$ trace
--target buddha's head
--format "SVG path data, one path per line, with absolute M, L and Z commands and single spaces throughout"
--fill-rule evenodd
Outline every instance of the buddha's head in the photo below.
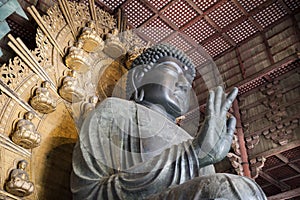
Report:
M 41 86 L 44 88 L 50 88 L 50 86 L 51 86 L 49 81 L 46 81 L 42 82 Z
M 97 104 L 98 100 L 99 100 L 97 96 L 92 96 L 89 98 L 89 102 L 93 104 Z
M 18 165 L 18 169 L 23 169 L 23 170 L 27 167 L 28 163 L 26 160 L 22 160 L 20 161 L 19 161 Z
M 33 111 L 32 113 L 31 111 L 26 113 L 25 114 L 24 118 L 28 120 L 32 120 L 34 117 Z
M 73 77 L 76 78 L 77 76 L 77 72 L 74 70 L 70 70 L 69 72 L 68 70 L 67 76 Z
M 91 20 L 92 21 L 89 21 L 87 25 L 89 26 L 87 27 L 94 29 L 95 27 L 95 21 Z
M 131 92 L 127 93 L 129 98 L 139 103 L 150 107 L 155 106 L 161 108 L 169 118 L 175 119 L 188 111 L 190 98 L 191 85 L 195 75 L 195 67 L 187 56 L 180 50 L 167 44 L 161 44 L 149 48 L 133 61 L 132 68 L 129 72 L 127 84 L 127 89 L 131 88 Z

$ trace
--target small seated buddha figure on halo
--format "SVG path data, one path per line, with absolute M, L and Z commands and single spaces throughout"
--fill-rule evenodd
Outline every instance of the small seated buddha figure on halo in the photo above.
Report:
M 67 76 L 63 78 L 62 83 L 62 85 L 59 90 L 59 94 L 60 94 L 62 98 L 71 103 L 76 103 L 84 99 L 84 91 L 79 85 L 77 77 L 77 72 L 74 70 L 69 70 Z
M 91 65 L 91 60 L 88 52 L 87 52 L 83 49 L 84 41 L 80 39 L 79 39 L 74 46 L 73 46 L 69 48 L 69 52 L 65 59 L 66 66 L 71 69 L 81 73 L 88 71 Z
M 41 85 L 41 87 L 38 87 L 35 92 L 35 94 L 31 99 L 30 101 L 30 105 L 36 110 L 42 113 L 47 114 L 52 112 L 55 111 L 57 105 L 56 101 L 50 93 L 50 84 L 48 81 L 44 81 Z
M 105 53 L 112 58 L 117 58 L 126 53 L 126 50 L 124 46 L 120 40 L 119 35 L 119 30 L 116 28 L 115 28 L 111 30 L 112 31 L 106 34 L 105 46 L 103 50 L 104 54 Z
M 86 117 L 90 112 L 94 110 L 98 102 L 98 97 L 96 96 L 92 96 L 90 97 L 89 97 L 87 102 L 84 102 L 81 106 L 81 115 L 84 117 L 82 118 L 86 118 Z
M 82 33 L 78 39 L 83 41 L 83 45 L 82 47 L 85 51 L 90 52 L 95 52 L 99 50 L 103 50 L 104 46 L 104 42 L 100 34 L 97 33 L 96 29 L 96 25 L 94 21 L 89 21 L 86 27 L 83 28 Z
M 76 125 L 77 123 L 77 128 L 81 129 L 79 128 L 81 127 L 83 122 L 88 115 L 94 110 L 96 106 L 99 101 L 98 97 L 96 95 L 92 95 L 94 96 L 91 96 L 84 101 L 83 101 L 79 107 L 80 111 L 79 110 L 79 115 L 75 117 Z
M 19 161 L 17 169 L 14 169 L 11 171 L 9 179 L 5 186 L 6 191 L 9 192 L 9 193 L 19 197 L 24 197 L 29 195 L 33 193 L 34 191 L 34 185 L 29 179 L 28 173 L 25 170 L 28 164 L 29 163 L 25 160 L 20 160 L 22 161 Z
M 31 149 L 36 147 L 40 145 L 41 139 L 41 135 L 36 131 L 35 126 L 32 122 L 31 120 L 34 118 L 34 114 L 32 112 L 28 112 L 24 114 L 24 119 L 21 119 L 17 122 L 16 127 L 11 137 L 13 142 L 27 149 Z

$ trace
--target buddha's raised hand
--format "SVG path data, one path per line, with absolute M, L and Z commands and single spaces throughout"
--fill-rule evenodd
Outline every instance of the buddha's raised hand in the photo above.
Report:
M 227 96 L 220 85 L 214 90 L 210 90 L 207 102 L 207 107 L 205 119 L 204 123 L 198 135 L 194 140 L 194 144 L 197 150 L 200 166 L 204 166 L 218 162 L 224 158 L 227 154 L 230 148 L 234 131 L 235 130 L 236 120 L 232 115 L 227 119 L 226 115 L 233 102 L 237 95 L 239 89 L 234 88 Z

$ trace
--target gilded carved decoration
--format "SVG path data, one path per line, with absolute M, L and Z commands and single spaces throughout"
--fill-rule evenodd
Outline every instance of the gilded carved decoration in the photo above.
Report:
M 83 88 L 82 90 L 78 82 L 77 72 L 74 70 L 72 70 L 68 72 L 67 76 L 64 77 L 62 81 L 62 85 L 59 90 L 59 93 L 62 98 L 71 103 L 76 103 L 83 100 L 85 95 L 84 92 Z
M 29 163 L 25 160 L 21 160 L 20 162 L 19 160 L 18 167 L 15 169 L 14 169 L 11 171 L 9 179 L 5 186 L 6 190 L 10 193 L 19 197 L 24 197 L 30 195 L 34 190 L 34 184 L 29 180 L 29 176 L 27 172 L 25 171 L 28 164 Z
M 132 61 L 144 50 L 145 46 L 135 34 L 129 30 L 120 29 L 116 28 L 116 21 L 114 17 L 94 5 L 86 6 L 86 4 L 59 0 L 59 2 L 47 11 L 47 15 L 41 16 L 34 7 L 29 7 L 28 11 L 38 24 L 36 39 L 36 49 L 30 51 L 19 38 L 10 37 L 9 46 L 15 50 L 18 56 L 10 60 L 8 64 L 0 66 L 0 76 L 1 84 L 5 86 L 8 92 L 0 88 L 0 143 L 0 150 L 4 148 L 17 154 L 8 155 L 11 160 L 19 159 L 16 155 L 26 158 L 31 158 L 29 162 L 39 163 L 41 158 L 49 154 L 53 147 L 49 142 L 49 138 L 54 137 L 58 142 L 54 145 L 67 143 L 74 140 L 76 133 L 68 133 L 63 136 L 58 134 L 66 132 L 62 125 L 56 125 L 49 119 L 60 116 L 56 114 L 59 107 L 60 113 L 71 114 L 75 123 L 80 123 L 96 105 L 100 101 L 111 95 L 118 81 L 127 71 Z M 42 187 L 45 174 L 40 170 L 33 171 L 28 164 L 28 169 L 21 166 L 13 171 L 8 182 L 2 182 L 9 177 L 0 177 L 0 189 L 7 198 L 18 199 L 18 196 L 29 196 L 29 200 L 33 198 L 32 192 L 36 192 L 40 199 L 46 199 L 43 195 L 46 188 Z M 31 183 L 25 168 L 31 173 L 35 174 Z M 33 152 L 28 150 L 38 147 L 39 151 Z M 34 190 L 33 182 L 41 187 Z M 110 53 L 112 48 L 116 50 L 116 54 Z M 120 87 L 127 81 L 122 79 Z M 63 172 L 68 177 L 71 172 Z M 79 111 L 74 113 L 76 106 Z M 7 190 L 10 194 L 6 193 L 2 188 Z M 23 117 L 20 113 L 26 113 Z M 46 139 L 41 140 L 41 136 Z
M 40 145 L 41 139 L 41 138 L 40 134 L 36 131 L 36 127 L 35 126 L 32 122 L 31 120 L 33 119 L 34 115 L 32 112 L 28 112 L 24 115 L 24 119 L 21 119 L 17 122 L 16 127 L 14 131 L 11 136 L 12 137 L 12 141 L 20 146 L 25 148 L 27 149 L 31 149 L 36 147 Z
M 57 105 L 56 100 L 55 100 L 50 92 L 50 83 L 48 82 L 43 82 L 40 87 L 36 88 L 34 96 L 33 96 L 30 101 L 30 105 L 36 110 L 42 113 L 47 114 L 52 112 L 55 111 Z
M 116 28 L 110 32 L 106 34 L 106 40 L 104 50 L 103 48 L 104 53 L 105 53 L 114 59 L 115 59 L 126 53 L 126 50 L 124 46 L 121 42 L 119 36 L 120 35 L 118 29 Z
M 78 39 L 83 41 L 83 49 L 88 52 L 94 52 L 100 50 L 100 51 L 103 50 L 104 46 L 104 42 L 102 38 L 103 34 L 103 30 L 101 28 L 97 34 L 96 27 L 96 25 L 94 21 L 89 21 L 86 27 L 83 28 L 82 33 Z M 99 33 L 100 31 L 100 35 Z

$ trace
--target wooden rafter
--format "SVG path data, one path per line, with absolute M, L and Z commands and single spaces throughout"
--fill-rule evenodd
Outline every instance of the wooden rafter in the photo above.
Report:
M 245 70 L 244 63 L 242 61 L 239 50 L 238 48 L 235 48 L 235 50 L 239 64 L 239 66 L 243 79 L 245 79 L 246 78 L 245 74 Z
M 290 199 L 294 197 L 299 197 L 300 195 L 300 187 L 292 190 L 291 190 L 278 194 L 271 196 L 268 197 L 268 200 L 272 200 L 285 199 Z
M 276 156 L 276 157 L 286 164 L 293 169 L 298 173 L 300 173 L 300 168 L 298 168 L 295 164 L 291 163 L 290 163 L 289 159 L 282 155 L 283 154 L 278 154 L 274 156 Z
M 290 190 L 290 186 L 285 183 L 281 181 L 279 181 L 273 178 L 273 177 L 266 173 L 262 171 L 259 172 L 260 177 L 261 177 L 277 187 L 282 191 L 285 191 Z
M 293 141 L 285 145 L 276 147 L 272 149 L 265 151 L 261 153 L 259 153 L 255 155 L 250 155 L 250 159 L 255 158 L 261 156 L 267 158 L 278 154 L 289 150 L 294 148 L 300 146 L 300 140 L 295 140 L 297 141 Z

